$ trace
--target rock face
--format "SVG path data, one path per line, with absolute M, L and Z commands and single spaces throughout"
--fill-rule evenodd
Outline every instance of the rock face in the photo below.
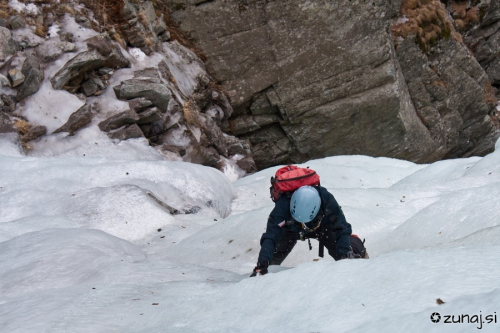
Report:
M 240 160 L 246 158 L 245 168 L 249 172 L 254 172 L 255 168 L 248 142 L 223 133 L 223 129 L 228 129 L 228 120 L 233 110 L 224 94 L 214 89 L 214 81 L 206 72 L 204 63 L 190 50 L 174 41 L 170 43 L 164 43 L 158 52 L 162 52 L 165 56 L 156 67 L 147 68 L 134 72 L 134 77 L 121 82 L 113 88 L 117 98 L 128 101 L 130 110 L 108 118 L 99 124 L 100 129 L 107 132 L 111 138 L 123 140 L 136 137 L 143 136 L 164 155 L 176 159 L 216 167 L 222 169 L 227 159 Z
M 41 137 L 42 136 L 46 135 L 47 131 L 45 126 L 36 126 L 32 128 L 29 131 L 21 137 L 21 141 L 27 143 L 27 142 L 35 140 Z
M 1 111 L 8 112 L 12 112 L 14 111 L 16 107 L 16 103 L 13 97 L 11 96 L 2 94 L 1 96 L 0 94 L 0 113 Z
M 0 65 L 10 57 L 15 51 L 16 53 L 17 47 L 15 42 L 12 38 L 12 35 L 9 29 L 8 29 L 4 27 L 0 27 Z
M 114 90 L 119 99 L 133 99 L 138 97 L 142 97 L 152 102 L 156 106 L 162 110 L 166 110 L 167 109 L 171 94 L 166 85 L 163 84 L 159 78 L 141 78 L 137 79 L 132 79 L 124 81 Z
M 493 111 L 496 102 L 492 93 L 488 91 L 490 84 L 483 70 L 464 45 L 451 38 L 447 40 L 440 40 L 436 46 L 431 49 L 429 55 L 423 54 L 417 45 L 409 38 L 398 44 L 397 54 L 418 116 L 429 131 L 436 146 L 434 153 L 436 158 L 455 158 L 486 154 L 491 151 L 497 137 L 489 113 Z
M 109 118 L 103 121 L 98 125 L 101 130 L 108 132 L 112 130 L 117 129 L 123 126 L 136 123 L 140 120 L 139 116 L 133 110 L 129 110 L 120 113 Z
M 16 133 L 17 135 L 17 130 L 15 126 L 13 124 L 9 116 L 6 114 L 2 112 L 0 112 L 0 134 L 11 133 Z
M 170 35 L 168 31 L 164 20 L 162 16 L 158 17 L 157 15 L 152 1 L 143 1 L 139 2 L 126 0 L 123 0 L 123 4 L 122 15 L 125 22 L 121 24 L 121 28 L 124 34 L 124 37 L 131 46 L 139 48 L 148 55 L 155 50 L 155 45 L 160 41 L 167 41 L 170 39 Z
M 126 140 L 131 138 L 135 138 L 144 137 L 144 136 L 140 128 L 137 124 L 132 124 L 125 127 L 114 132 L 108 134 L 110 138 L 115 139 L 122 140 Z
M 24 63 L 21 71 L 25 78 L 23 84 L 20 85 L 16 98 L 17 101 L 21 101 L 27 97 L 32 95 L 38 91 L 42 82 L 44 78 L 44 73 L 40 66 L 40 62 L 36 56 L 32 55 L 28 55 Z
M 76 49 L 76 45 L 73 43 L 59 40 L 54 38 L 46 41 L 41 45 L 37 47 L 37 52 L 42 62 L 49 62 L 57 60 L 63 53 L 68 52 L 72 52 Z
M 44 10 L 23 20 L 22 16 L 13 16 L 8 20 L 0 20 L 0 132 L 16 137 L 26 152 L 34 147 L 28 142 L 65 131 L 70 136 L 85 127 L 92 132 L 96 126 L 107 134 L 114 142 L 136 138 L 144 138 L 166 158 L 218 167 L 222 171 L 227 167 L 235 168 L 236 162 L 249 173 L 255 171 L 255 164 L 251 156 L 250 142 L 226 134 L 233 109 L 224 93 L 216 82 L 206 71 L 204 63 L 194 51 L 176 41 L 170 41 L 170 32 L 186 41 L 174 28 L 168 27 L 164 18 L 169 12 L 167 7 L 155 1 L 119 0 L 114 8 L 101 8 L 100 4 L 78 1 L 69 3 L 43 2 Z M 50 134 L 45 126 L 53 121 L 39 118 L 39 124 L 30 122 L 33 115 L 29 97 L 39 91 L 44 75 L 48 75 L 53 89 L 64 89 L 85 104 L 69 116 L 64 124 Z M 63 24 L 68 17 L 73 17 L 75 22 L 88 29 L 100 28 L 99 34 L 80 34 L 73 24 Z M 129 103 L 130 107 L 126 112 L 120 105 L 113 105 L 110 89 L 114 89 L 116 98 Z M 44 110 L 45 105 L 38 106 L 49 118 L 60 119 L 57 110 Z M 71 59 L 64 57 L 66 63 L 54 67 L 52 62 L 61 61 L 65 52 L 74 52 Z M 135 71 L 121 71 L 116 80 L 115 71 L 133 65 Z M 36 30 L 28 29 L 13 31 L 36 23 Z M 57 135 L 56 140 L 64 141 L 68 135 Z M 50 87 L 44 87 L 43 94 L 50 95 Z M 149 58 L 135 48 L 139 48 L 146 54 L 156 53 Z M 110 28 L 110 21 L 117 23 Z M 58 34 L 52 33 L 57 26 Z M 55 74 L 53 68 L 59 68 Z M 74 103 L 67 106 L 73 108 Z
M 393 38 L 388 27 L 399 14 L 401 1 L 313 0 L 278 1 L 251 0 L 230 2 L 221 0 L 207 1 L 182 1 L 181 10 L 174 13 L 182 29 L 195 39 L 207 57 L 207 66 L 222 83 L 228 94 L 235 112 L 230 119 L 229 130 L 240 138 L 247 139 L 252 145 L 253 156 L 259 168 L 333 155 L 348 154 L 360 154 L 395 157 L 420 162 L 428 162 L 444 158 L 486 153 L 493 148 L 493 139 L 497 135 L 488 114 L 493 106 L 487 104 L 483 95 L 485 80 L 481 76 L 481 68 L 465 58 L 466 50 L 451 42 L 441 45 L 445 48 L 439 61 L 442 74 L 435 74 L 451 89 L 425 105 L 421 104 L 417 81 L 429 85 L 427 74 L 417 73 L 417 78 L 409 77 L 417 70 L 416 65 L 403 63 L 413 56 L 418 57 L 421 65 L 430 66 L 431 58 L 421 58 L 422 52 L 411 38 L 395 52 Z M 460 96 L 467 89 L 461 80 L 466 80 L 473 92 Z M 461 66 L 473 66 L 469 69 L 461 70 Z
M 89 47 L 88 51 L 82 52 L 66 63 L 64 67 L 58 72 L 54 76 L 51 80 L 52 86 L 56 89 L 65 89 L 70 90 L 74 87 L 79 87 L 84 79 L 86 74 L 104 67 L 117 68 L 130 67 L 130 62 L 122 53 L 118 45 L 112 43 L 111 39 L 107 36 L 100 36 L 94 37 L 87 41 Z
M 478 6 L 469 8 L 470 11 L 475 9 L 479 12 L 478 21 L 473 27 L 464 34 L 464 41 L 469 47 L 473 51 L 474 55 L 478 61 L 485 70 L 493 86 L 500 87 L 500 60 L 498 56 L 500 49 L 500 3 L 497 1 L 486 1 L 482 0 Z M 453 11 L 453 6 L 450 4 L 450 10 Z
M 91 107 L 90 105 L 85 105 L 72 114 L 71 114 L 67 122 L 61 127 L 57 129 L 54 133 L 68 132 L 73 135 L 75 132 L 91 123 L 92 118 Z

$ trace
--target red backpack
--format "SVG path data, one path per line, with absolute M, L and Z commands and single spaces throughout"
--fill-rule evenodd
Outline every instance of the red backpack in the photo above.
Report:
M 300 187 L 307 185 L 312 186 L 316 186 L 320 184 L 319 176 L 314 170 L 307 168 L 302 168 L 292 165 L 288 165 L 277 170 L 275 177 L 271 177 L 271 185 L 270 190 L 271 198 L 275 203 L 283 193 L 294 191 Z

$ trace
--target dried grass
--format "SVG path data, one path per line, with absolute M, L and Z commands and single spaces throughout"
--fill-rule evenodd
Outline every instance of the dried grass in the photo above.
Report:
M 461 44 L 463 44 L 463 39 L 461 34 L 456 31 L 453 31 L 452 34 L 452 38 L 456 41 Z
M 394 38 L 400 37 L 405 38 L 411 35 L 415 35 L 415 42 L 419 45 L 423 52 L 427 53 L 431 46 L 442 38 L 449 39 L 453 30 L 453 26 L 447 18 L 447 14 L 443 4 L 437 0 L 403 0 L 401 6 L 401 14 L 408 18 L 407 22 L 394 25 L 391 28 Z
M 17 129 L 20 134 L 23 135 L 29 132 L 31 126 L 27 121 L 19 119 L 15 119 L 17 120 L 14 120 L 14 125 Z
M 432 81 L 430 84 L 437 87 L 442 87 L 446 89 L 447 90 L 449 90 L 449 87 L 447 83 L 441 80 L 439 81 Z M 437 74 L 437 69 L 435 71 Z M 433 69 L 434 71 L 434 68 Z
M 451 5 L 452 10 L 451 13 L 452 17 L 456 19 L 464 19 L 466 15 L 466 12 L 467 6 L 466 2 L 459 2 L 453 1 Z
M 82 0 L 86 7 L 93 11 L 95 17 L 99 23 L 105 26 L 109 24 L 116 25 L 123 23 L 122 11 L 123 5 L 123 1 L 111 0 Z
M 126 43 L 119 33 L 116 33 L 112 35 L 111 38 L 121 45 L 124 48 L 126 48 Z
M 495 95 L 495 93 L 494 89 L 489 81 L 487 81 L 483 87 L 483 97 L 485 101 L 489 106 L 493 106 L 497 105 L 498 99 Z
M 469 23 L 475 23 L 479 21 L 479 10 L 475 7 L 472 8 L 467 11 L 465 21 Z
M 2 18 L 7 19 L 12 13 L 12 9 L 8 5 L 8 1 L 2 0 L 0 2 L 0 18 Z
M 35 29 L 35 34 L 40 37 L 45 38 L 47 36 L 48 30 L 46 26 L 42 24 L 43 25 L 37 25 Z
M 145 45 L 149 48 L 151 49 L 154 48 L 155 44 L 152 39 L 151 36 L 147 36 L 145 39 Z
M 184 117 L 188 125 L 198 125 L 198 117 L 199 111 L 197 106 L 194 100 L 190 99 L 184 103 L 182 110 Z
M 68 5 L 64 5 L 63 8 L 62 8 L 65 13 L 68 13 L 74 16 L 76 14 L 75 10 L 72 6 Z
M 144 12 L 140 12 L 137 14 L 137 18 L 140 23 L 144 26 L 147 26 L 148 25 L 148 21 Z
M 453 1 L 451 5 L 452 11 L 451 9 L 451 14 L 455 21 L 455 25 L 459 30 L 463 30 L 470 26 L 479 21 L 480 14 L 478 6 L 467 9 L 467 2 L 463 1 Z
M 455 26 L 457 29 L 458 30 L 464 30 L 466 27 L 466 22 L 461 19 L 456 19 L 455 22 Z

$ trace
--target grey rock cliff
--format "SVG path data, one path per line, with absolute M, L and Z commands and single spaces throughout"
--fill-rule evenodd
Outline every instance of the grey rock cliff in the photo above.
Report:
M 354 154 L 395 157 L 420 162 L 428 162 L 443 158 L 485 153 L 493 147 L 493 139 L 496 135 L 483 96 L 481 69 L 478 65 L 470 70 L 480 72 L 453 76 L 454 72 L 460 73 L 460 66 L 469 66 L 472 62 L 463 62 L 463 51 L 453 50 L 454 44 L 443 45 L 451 52 L 442 58 L 441 63 L 449 78 L 448 85 L 459 86 L 437 98 L 450 109 L 450 114 L 459 114 L 460 121 L 454 123 L 451 116 L 423 115 L 435 113 L 442 105 L 430 105 L 434 110 L 415 104 L 418 100 L 411 75 L 423 76 L 400 62 L 412 56 L 419 57 L 420 48 L 408 45 L 395 52 L 389 26 L 398 14 L 401 1 L 313 0 L 273 1 L 256 0 L 234 1 L 215 0 L 206 2 L 184 1 L 183 9 L 174 13 L 182 28 L 198 43 L 207 57 L 207 68 L 214 74 L 227 90 L 234 112 L 228 125 L 232 133 L 251 142 L 254 158 L 259 168 L 333 155 Z M 467 86 L 480 96 L 469 102 L 471 95 L 459 95 L 467 89 L 462 86 L 462 79 L 467 79 Z M 428 59 L 421 59 L 426 64 Z
M 407 39 L 399 44 L 397 54 L 418 116 L 429 131 L 436 148 L 433 153 L 436 159 L 441 158 L 454 158 L 475 155 L 483 155 L 492 151 L 497 135 L 489 114 L 494 110 L 494 102 L 489 101 L 487 88 L 489 84 L 488 77 L 479 64 L 464 45 L 451 38 L 447 40 L 442 40 L 434 47 L 430 51 L 429 55 L 423 54 L 419 48 L 411 39 Z
M 476 58 L 488 75 L 493 85 L 498 86 L 500 85 L 500 59 L 498 55 L 500 51 L 500 3 L 497 1 L 485 1 L 483 0 L 480 9 L 484 16 L 480 16 L 480 21 L 464 34 L 464 41 L 473 52 Z

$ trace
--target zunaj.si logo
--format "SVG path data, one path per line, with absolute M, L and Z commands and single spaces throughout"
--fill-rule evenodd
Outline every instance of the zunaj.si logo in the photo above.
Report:
M 438 323 L 442 322 L 444 324 L 477 324 L 477 329 L 482 329 L 484 324 L 497 324 L 497 314 L 495 311 L 494 314 L 484 316 L 480 310 L 480 313 L 475 315 L 464 314 L 456 315 L 442 315 L 439 313 L 435 312 L 431 314 L 430 319 L 433 323 Z
M 441 319 L 441 315 L 439 313 L 435 312 L 434 314 L 433 312 L 430 318 L 433 323 L 439 323 Z

